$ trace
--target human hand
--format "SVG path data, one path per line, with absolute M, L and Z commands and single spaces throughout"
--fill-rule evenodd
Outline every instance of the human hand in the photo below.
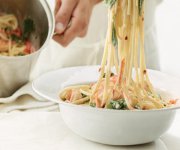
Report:
M 77 37 L 83 37 L 86 35 L 88 28 L 89 22 L 93 8 L 97 3 L 101 1 L 102 0 L 56 0 L 55 15 L 56 23 L 55 34 L 53 38 L 56 42 L 60 43 L 61 45 L 65 47 L 66 46 Z

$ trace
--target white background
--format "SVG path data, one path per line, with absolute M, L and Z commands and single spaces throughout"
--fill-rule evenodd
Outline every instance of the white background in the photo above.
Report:
M 180 31 L 180 1 L 178 0 L 163 0 L 163 1 L 158 7 L 156 14 L 156 23 L 157 27 L 158 39 L 160 54 L 160 59 L 161 69 L 163 72 L 167 72 L 168 74 L 172 74 L 176 76 L 180 77 Z

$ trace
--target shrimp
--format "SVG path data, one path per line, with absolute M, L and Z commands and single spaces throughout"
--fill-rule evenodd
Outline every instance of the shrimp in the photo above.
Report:
M 113 89 L 114 85 L 115 85 L 118 78 L 118 76 L 114 75 L 116 76 L 112 76 L 110 79 L 110 83 L 107 91 L 109 94 L 109 99 L 116 100 L 121 99 L 123 95 L 122 94 L 122 89 L 121 91 L 120 87 L 118 87 L 115 89 Z M 97 92 L 96 92 L 94 97 L 93 98 L 96 103 L 97 106 L 97 102 L 99 107 L 99 102 L 101 102 L 101 106 L 102 108 L 105 104 L 102 103 L 103 101 L 103 96 L 105 81 L 103 81 L 105 80 L 101 81 L 99 88 L 97 90 Z M 94 86 L 92 88 L 95 86 L 97 85 L 92 85 Z
M 62 92 L 61 91 L 60 98 L 63 100 L 70 100 L 72 91 L 70 88 L 70 90 L 66 90 Z

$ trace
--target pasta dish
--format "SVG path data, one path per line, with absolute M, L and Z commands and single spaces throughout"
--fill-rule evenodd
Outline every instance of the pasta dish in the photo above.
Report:
M 176 100 L 164 100 L 155 90 L 149 79 L 148 75 L 148 71 L 146 68 L 144 46 L 144 6 L 145 0 L 104 0 L 109 5 L 108 18 L 108 27 L 104 51 L 101 66 L 99 70 L 100 74 L 98 81 L 94 83 L 87 85 L 79 85 L 75 86 L 67 87 L 60 93 L 60 98 L 65 101 L 70 103 L 77 104 L 81 104 L 88 103 L 90 106 L 99 108 L 120 109 L 124 109 L 131 110 L 138 109 L 142 110 L 157 109 L 168 107 L 176 103 Z M 115 68 L 116 72 L 112 72 L 112 68 Z M 133 72 L 136 72 L 134 77 Z
M 27 19 L 24 20 L 22 29 L 21 31 L 20 27 L 18 23 L 18 20 L 16 16 L 12 14 L 8 14 L 0 13 L 0 56 L 23 56 L 34 52 L 35 51 L 29 39 L 30 34 L 34 29 L 34 25 L 32 20 L 27 18 Z

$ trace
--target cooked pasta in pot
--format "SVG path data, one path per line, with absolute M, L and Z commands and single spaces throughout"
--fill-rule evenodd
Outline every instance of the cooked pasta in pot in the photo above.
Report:
M 28 18 L 24 20 L 23 25 L 23 29 L 21 30 L 19 26 L 18 21 L 16 16 L 12 14 L 8 14 L 2 13 L 0 15 L 0 56 L 22 56 L 30 54 L 34 52 L 35 50 L 32 45 L 29 39 L 30 34 L 34 29 L 34 25 L 32 20 Z
M 157 94 L 154 88 L 149 79 L 145 61 L 144 44 L 144 0 L 104 0 L 109 5 L 108 20 L 108 27 L 103 57 L 100 70 L 100 74 L 99 78 L 97 82 L 90 85 L 85 85 L 68 87 L 63 90 L 60 95 L 61 99 L 67 102 L 77 104 L 89 103 L 90 106 L 101 108 L 118 109 L 126 109 L 130 110 L 139 109 L 144 110 L 165 108 L 175 104 L 177 100 L 166 100 L 162 99 L 160 95 Z M 116 73 L 112 73 L 112 68 L 116 69 Z M 133 77 L 133 68 L 135 71 L 135 77 Z

